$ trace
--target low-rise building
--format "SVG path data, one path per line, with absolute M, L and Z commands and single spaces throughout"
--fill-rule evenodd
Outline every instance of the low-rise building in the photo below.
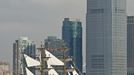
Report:
M 11 75 L 10 68 L 10 66 L 8 62 L 0 61 L 0 75 Z

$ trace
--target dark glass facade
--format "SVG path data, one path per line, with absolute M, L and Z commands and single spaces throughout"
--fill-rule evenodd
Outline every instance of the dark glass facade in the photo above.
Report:
M 128 16 L 127 19 L 127 69 L 128 67 L 127 75 L 134 75 L 134 16 Z
M 19 72 L 18 65 L 18 60 L 17 62 L 18 58 L 18 40 L 16 40 L 14 44 L 13 42 L 13 75 L 15 75 L 19 74 L 18 70 Z
M 46 49 L 50 52 L 55 56 L 58 57 L 62 57 L 63 55 L 63 51 L 61 50 L 64 46 L 65 47 L 66 44 L 65 44 L 64 40 L 60 39 L 55 36 L 48 36 L 47 40 L 46 38 L 44 42 L 45 46 L 45 50 Z
M 80 21 L 75 20 L 73 21 L 69 20 L 69 18 L 65 18 L 63 22 L 62 33 L 62 38 L 65 42 L 67 44 L 68 50 L 66 54 L 69 56 L 73 56 L 74 60 L 75 67 L 76 66 L 79 70 L 81 73 L 82 71 L 82 25 Z
M 27 48 L 25 50 L 25 54 L 26 54 L 31 57 L 35 59 L 36 59 L 36 45 L 35 44 L 31 42 L 32 43 L 28 43 Z M 33 67 L 28 69 L 33 73 L 34 75 L 35 73 L 35 68 Z

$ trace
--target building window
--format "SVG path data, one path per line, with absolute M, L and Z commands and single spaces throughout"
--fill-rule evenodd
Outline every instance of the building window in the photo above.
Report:
M 90 12 L 94 14 L 97 13 L 104 13 L 104 9 L 91 9 Z

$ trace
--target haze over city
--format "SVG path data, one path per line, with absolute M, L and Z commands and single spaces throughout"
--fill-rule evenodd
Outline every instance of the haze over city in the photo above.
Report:
M 65 17 L 78 18 L 81 20 L 84 28 L 83 30 L 84 30 L 83 34 L 85 35 L 85 25 L 86 7 L 86 0 L 43 0 L 45 1 L 41 0 L 0 0 L 0 37 L 1 35 L 0 44 L 1 45 L 0 48 L 1 50 L 0 55 L 0 59 L 2 60 L 6 60 L 10 62 L 12 62 L 12 46 L 13 42 L 21 36 L 27 36 L 31 39 L 35 41 L 37 43 L 39 43 L 44 40 L 44 38 L 50 35 L 61 37 L 61 32 L 62 22 Z M 127 14 L 130 15 L 134 15 L 134 4 L 133 6 L 134 0 L 127 0 Z

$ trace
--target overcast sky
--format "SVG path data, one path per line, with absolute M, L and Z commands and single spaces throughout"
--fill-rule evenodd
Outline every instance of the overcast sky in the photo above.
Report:
M 32 40 L 33 40 L 38 43 L 39 42 L 43 40 L 46 36 L 50 36 L 51 35 L 61 37 L 61 32 L 62 22 L 65 17 L 78 18 L 83 22 L 84 33 L 85 35 L 85 23 L 86 5 L 86 0 L 0 0 L 0 51 L 0 60 L 5 60 L 11 62 L 12 62 L 12 43 L 21 36 L 27 36 Z M 128 15 L 134 15 L 134 0 L 127 0 L 127 11 Z

